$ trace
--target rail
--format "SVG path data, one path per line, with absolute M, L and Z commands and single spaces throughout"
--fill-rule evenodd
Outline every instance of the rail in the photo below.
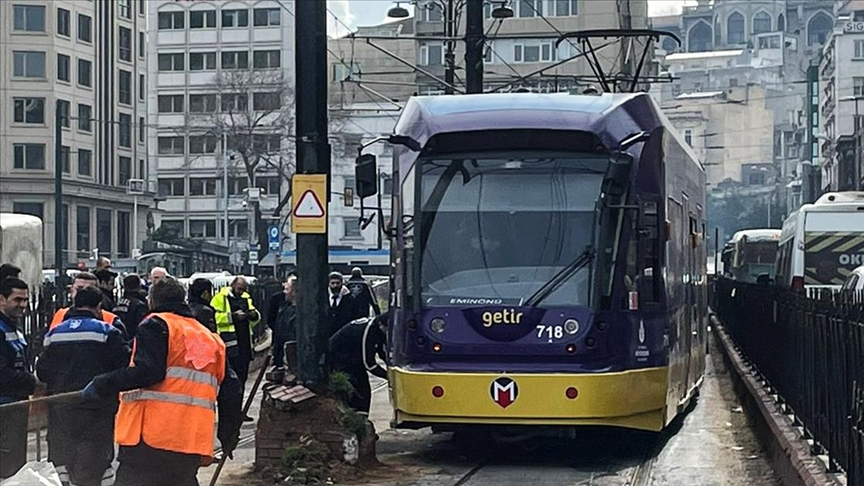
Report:
M 762 377 L 783 408 L 804 430 L 805 438 L 813 440 L 813 453 L 828 455 L 828 470 L 846 472 L 849 486 L 864 486 L 864 292 L 833 292 L 825 289 L 805 291 L 738 282 L 722 278 L 715 282 L 714 309 L 738 348 Z

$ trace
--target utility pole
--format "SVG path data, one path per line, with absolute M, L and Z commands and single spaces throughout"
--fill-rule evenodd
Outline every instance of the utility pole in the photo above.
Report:
M 475 94 L 483 92 L 483 81 L 484 67 L 483 63 L 484 45 L 483 16 L 483 0 L 466 0 L 466 52 L 465 56 L 466 66 L 466 94 Z
M 455 93 L 453 86 L 455 81 L 455 62 L 454 43 L 451 39 L 455 36 L 455 11 L 454 0 L 447 0 L 447 4 L 445 14 L 445 36 L 449 39 L 446 41 L 445 64 L 445 82 L 448 84 L 445 87 L 445 94 L 451 95 Z
M 328 137 L 327 66 L 326 1 L 300 1 L 295 3 L 296 18 L 303 21 L 296 24 L 296 132 L 297 174 L 326 174 L 329 188 L 330 160 Z M 326 232 L 322 234 L 297 234 L 298 303 L 298 378 L 302 383 L 311 384 L 326 383 L 326 378 L 322 361 L 329 335 L 325 325 L 327 312 L 328 236 Z
M 633 45 L 635 42 L 635 38 L 630 38 L 622 37 L 621 42 L 621 68 L 621 76 L 626 80 L 632 82 L 634 75 L 632 61 Z M 630 0 L 617 0 L 617 4 L 619 13 L 619 21 L 622 30 L 632 30 L 632 17 L 630 9 Z M 620 82 L 615 82 L 615 91 L 619 91 Z M 650 43 L 650 40 L 645 41 Z
M 55 260 L 55 283 L 59 293 L 64 286 L 63 277 L 65 277 L 63 247 L 63 239 L 65 235 L 65 230 L 66 222 L 63 216 L 63 202 L 62 183 L 63 165 L 62 156 L 63 152 L 62 145 L 62 137 L 63 115 L 60 108 L 60 103 L 56 103 L 55 116 L 55 172 L 54 176 L 55 190 L 55 213 L 54 242 L 55 248 L 54 252 Z M 60 295 L 58 292 L 58 306 Z

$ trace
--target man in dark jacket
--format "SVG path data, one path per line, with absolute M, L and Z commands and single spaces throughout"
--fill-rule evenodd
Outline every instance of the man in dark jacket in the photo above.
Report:
M 0 281 L 0 332 L 3 336 L 0 340 L 0 404 L 7 404 L 27 399 L 33 392 L 36 380 L 32 374 L 27 356 L 28 345 L 19 327 L 28 305 L 28 285 L 23 281 L 14 277 L 7 277 Z M 28 406 L 20 406 L 5 410 L 0 413 L 0 479 L 11 477 L 26 463 L 27 445 Z
M 124 291 L 123 296 L 119 299 L 114 307 L 113 311 L 122 321 L 126 327 L 127 338 L 131 342 L 134 338 L 136 334 L 138 325 L 150 310 L 146 302 L 146 295 L 141 288 L 141 278 L 136 274 L 131 274 L 124 277 L 123 282 Z
M 386 328 L 389 316 L 387 312 L 374 318 L 358 319 L 341 328 L 329 341 L 329 360 L 333 371 L 342 371 L 349 375 L 350 381 L 356 392 L 349 401 L 349 406 L 361 413 L 368 415 L 371 403 L 371 387 L 369 381 L 368 373 L 386 379 L 387 375 L 386 370 L 377 363 L 376 356 L 386 363 Z
M 7 263 L 3 263 L 0 267 L 0 280 L 4 279 L 8 277 L 20 278 L 21 269 L 13 264 Z
M 290 341 L 296 341 L 296 318 L 297 314 L 296 299 L 296 276 L 291 276 L 286 281 L 281 292 L 272 297 L 268 314 L 268 323 L 273 333 L 273 343 L 272 350 L 274 367 L 279 368 L 287 365 L 285 354 L 285 344 Z M 274 307 L 274 300 L 278 305 Z
M 337 332 L 344 326 L 355 319 L 357 313 L 356 308 L 356 302 L 348 288 L 344 286 L 342 273 L 337 272 L 333 272 L 329 274 L 328 285 L 329 289 L 328 296 L 328 338 L 333 336 Z
M 370 285 L 365 279 L 359 267 L 354 267 L 348 280 L 346 285 L 356 302 L 356 313 L 355 318 L 359 319 L 369 317 L 370 306 L 377 317 L 381 312 L 377 301 Z
M 98 280 L 98 287 L 102 293 L 102 310 L 112 312 L 116 303 L 114 292 L 115 284 L 115 280 L 118 274 L 109 268 L 98 270 L 94 273 Z M 129 325 L 129 323 L 124 322 L 124 324 Z
M 189 293 L 188 297 L 189 305 L 195 315 L 196 320 L 213 332 L 217 332 L 215 317 L 215 310 L 210 304 L 213 295 L 213 285 L 210 280 L 203 278 L 197 278 L 189 287 Z
M 130 351 L 120 330 L 99 319 L 102 294 L 94 288 L 86 288 L 77 292 L 72 309 L 66 314 L 62 323 L 48 332 L 44 339 L 44 349 L 37 363 L 36 373 L 39 380 L 47 384 L 49 395 L 81 390 L 97 375 L 125 367 L 128 363 Z M 48 460 L 55 465 L 61 482 L 81 486 L 97 486 L 112 479 L 114 475 L 111 465 L 114 455 L 114 418 L 118 405 L 117 396 L 110 396 L 98 401 L 49 405 L 48 438 L 49 453 Z
M 239 382 L 222 350 L 220 356 L 205 354 L 202 350 L 212 348 L 209 341 L 206 347 L 190 347 L 188 339 L 202 339 L 196 329 L 188 328 L 189 338 L 184 334 L 176 335 L 170 330 L 198 324 L 192 311 L 185 302 L 185 292 L 181 284 L 171 277 L 164 277 L 151 289 L 152 314 L 139 325 L 133 357 L 133 365 L 96 377 L 84 390 L 84 399 L 113 396 L 119 392 L 138 390 L 139 396 L 146 393 L 155 396 L 152 400 L 136 400 L 134 392 L 123 398 L 117 420 L 115 442 L 120 443 L 116 486 L 197 485 L 196 474 L 203 457 L 199 454 L 178 452 L 171 444 L 171 434 L 181 434 L 174 443 L 189 443 L 191 431 L 184 430 L 184 415 L 154 414 L 150 423 L 146 421 L 129 423 L 124 422 L 124 406 L 144 407 L 143 414 L 151 406 L 190 406 L 189 410 L 198 416 L 212 408 L 199 406 L 200 410 L 181 401 L 171 400 L 170 394 L 153 387 L 170 387 L 177 389 L 177 380 L 189 380 L 190 368 L 178 367 L 183 363 L 203 369 L 224 360 L 224 376 L 217 386 L 216 402 L 218 415 L 217 437 L 225 454 L 230 455 L 237 446 L 242 419 L 242 395 Z M 136 444 L 123 444 L 118 436 L 122 428 L 133 431 L 140 439 Z M 169 351 L 175 354 L 169 371 Z M 184 356 L 178 360 L 176 354 L 182 349 Z M 208 449 L 212 450 L 212 438 L 208 437 Z M 147 442 L 147 433 L 152 434 L 151 444 Z M 165 443 L 163 448 L 153 444 L 160 442 Z

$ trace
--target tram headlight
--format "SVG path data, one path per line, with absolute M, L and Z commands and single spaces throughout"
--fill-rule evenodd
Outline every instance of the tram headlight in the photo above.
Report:
M 430 322 L 430 327 L 434 332 L 438 333 L 442 333 L 446 327 L 446 323 L 444 319 L 440 318 L 435 318 Z
M 576 334 L 579 330 L 580 326 L 578 321 L 574 319 L 567 319 L 564 323 L 564 327 L 565 331 L 569 334 Z

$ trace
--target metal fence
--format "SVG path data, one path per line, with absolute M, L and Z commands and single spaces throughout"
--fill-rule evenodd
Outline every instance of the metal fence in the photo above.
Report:
M 806 292 L 783 288 L 742 283 L 720 278 L 715 283 L 714 308 L 736 345 L 767 382 L 782 404 L 815 443 L 813 452 L 829 455 L 829 469 L 846 471 L 849 486 L 864 486 L 864 293 L 839 293 L 823 289 Z

